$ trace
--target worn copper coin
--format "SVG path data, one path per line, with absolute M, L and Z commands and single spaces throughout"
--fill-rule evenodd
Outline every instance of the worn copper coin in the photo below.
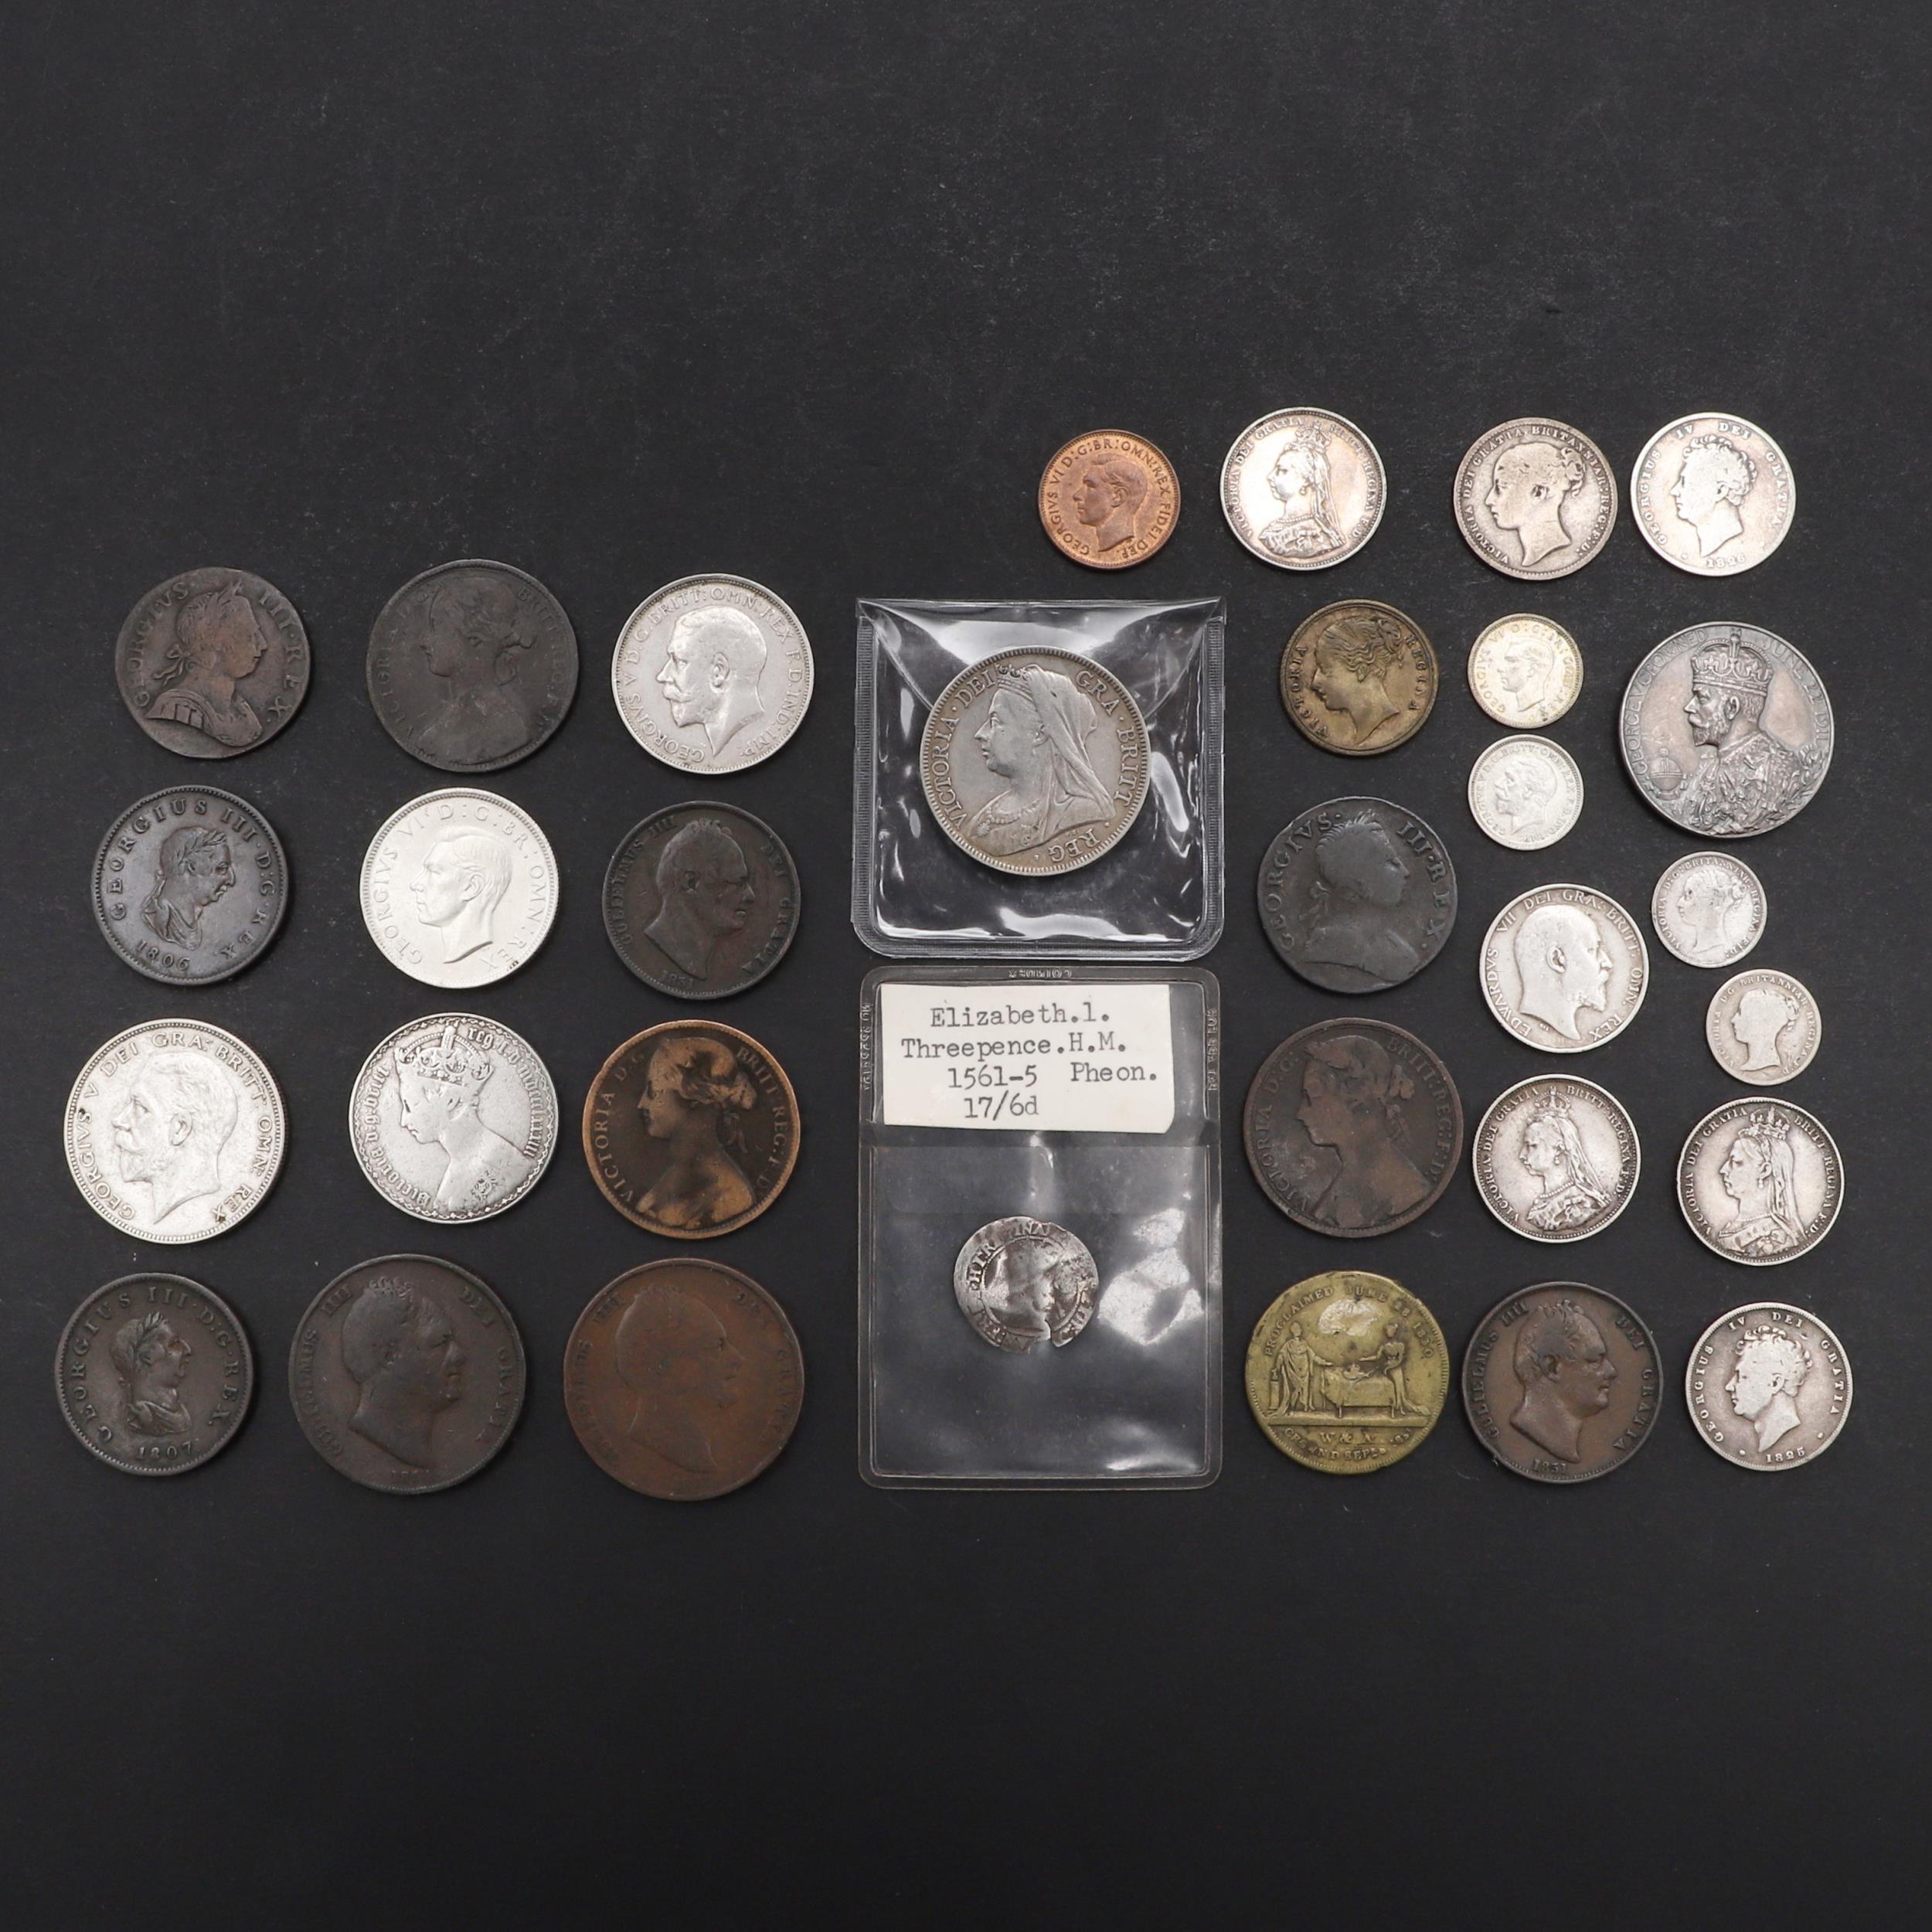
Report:
M 1814 1461 L 1835 1442 L 1844 1427 L 1853 1397 L 1853 1378 L 1844 1348 L 1832 1331 L 1812 1313 L 1791 1304 L 1765 1301 L 1735 1308 L 1709 1325 L 1693 1351 L 1686 1369 L 1685 1394 L 1693 1423 L 1706 1446 L 1733 1465 L 1759 1472 L 1778 1472 Z
M 606 1199 L 628 1218 L 656 1234 L 680 1239 L 702 1239 L 730 1233 L 763 1214 L 785 1186 L 797 1159 L 800 1129 L 796 1097 L 781 1065 L 750 1035 L 711 1022 L 681 1019 L 649 1028 L 624 1043 L 603 1064 L 586 1097 L 582 1138 L 590 1172 Z
M 1788 1262 L 1816 1247 L 1828 1233 L 1843 1203 L 1844 1174 L 1839 1151 L 1827 1129 L 1807 1111 L 1789 1102 L 1764 1097 L 1739 1098 L 1715 1108 L 1692 1130 L 1680 1155 L 1677 1181 L 1679 1204 L 1694 1233 L 1714 1253 L 1747 1265 L 1767 1266 Z
M 1392 749 L 1413 735 L 1426 720 L 1435 700 L 1439 671 L 1433 648 L 1419 625 L 1393 606 L 1358 598 L 1327 606 L 1305 619 L 1293 633 L 1282 655 L 1279 676 L 1281 700 L 1291 720 L 1312 743 L 1347 755 L 1369 755 Z
M 755 1281 L 736 1270 L 704 1260 L 659 1260 L 629 1270 L 600 1292 L 578 1318 L 566 1346 L 563 1379 L 566 1412 L 581 1446 L 602 1470 L 634 1492 L 666 1501 L 702 1501 L 719 1496 L 750 1482 L 776 1459 L 794 1430 L 802 1403 L 804 1370 L 798 1338 L 780 1304 Z
M 1467 451 L 1456 475 L 1453 499 L 1459 529 L 1472 549 L 1492 567 L 1518 579 L 1543 580 L 1561 577 L 1581 568 L 1601 550 L 1615 525 L 1618 498 L 1614 475 L 1600 448 L 1583 433 L 1553 419 L 1515 418 L 1485 433 Z
M 1057 549 L 1075 561 L 1099 569 L 1117 570 L 1143 561 L 1159 549 L 1173 533 L 1179 512 L 1179 488 L 1175 471 L 1163 452 L 1149 441 L 1126 432 L 1105 429 L 1076 437 L 1062 446 L 1046 466 L 1038 490 L 1038 509 L 1042 523 Z

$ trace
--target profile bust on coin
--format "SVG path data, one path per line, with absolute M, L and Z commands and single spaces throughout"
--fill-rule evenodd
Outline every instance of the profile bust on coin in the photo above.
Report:
M 1772 1472 L 1798 1466 L 1828 1449 L 1842 1432 L 1852 1400 L 1852 1377 L 1844 1348 L 1832 1330 L 1810 1311 L 1788 1304 L 1766 1302 L 1733 1310 L 1709 1326 L 1692 1352 L 1685 1374 L 1686 1401 L 1702 1440 L 1724 1460 L 1745 1468 Z
M 1142 561 L 1162 547 L 1173 532 L 1179 510 L 1179 490 L 1174 470 L 1162 452 L 1144 438 L 1111 429 L 1080 435 L 1065 444 L 1047 463 L 1038 491 L 1038 509 L 1043 524 L 1056 548 L 1074 560 L 1097 569 L 1120 569 Z
M 1291 570 L 1313 570 L 1338 564 L 1365 544 L 1380 522 L 1386 498 L 1386 480 L 1379 455 L 1365 434 L 1349 420 L 1325 410 L 1293 407 L 1260 418 L 1236 437 L 1223 464 L 1221 486 L 1223 512 L 1240 542 L 1263 560 Z
M 1633 505 L 1640 529 L 1655 551 L 1678 567 L 1702 574 L 1731 574 L 1760 563 L 1784 540 L 1794 512 L 1795 488 L 1790 468 L 1781 450 L 1761 429 L 1738 417 L 1709 413 L 1679 418 L 1654 434 L 1640 454 L 1632 478 Z
M 1617 497 L 1614 478 L 1601 452 L 1590 438 L 1569 426 L 1547 418 L 1513 420 L 1485 434 L 1467 451 L 1457 474 L 1454 496 L 1459 528 L 1472 549 L 1493 566 L 1514 577 L 1543 580 L 1565 576 L 1580 568 L 1601 549 L 1615 522 Z
M 1679 1204 L 1694 1233 L 1716 1253 L 1752 1266 L 1784 1263 L 1815 1247 L 1829 1232 L 1843 1201 L 1843 1172 L 1838 1148 L 1823 1124 L 1804 1109 L 1784 1101 L 1740 1100 L 1716 1108 L 1691 1131 L 1680 1158 L 1678 1181 Z
M 1482 709 L 1498 723 L 1518 729 L 1536 730 L 1554 722 L 1568 711 L 1581 689 L 1583 660 L 1574 637 L 1563 627 L 1545 617 L 1516 613 L 1487 625 L 1472 646 L 1467 669 L 1472 693 Z
M 1599 1232 L 1621 1214 L 1634 1191 L 1640 1169 L 1640 1153 L 1634 1124 L 1621 1104 L 1601 1087 L 1571 1077 L 1543 1076 L 1519 1083 L 1500 1094 L 1485 1112 L 1473 1140 L 1472 1162 L 1477 1187 L 1485 1204 L 1504 1225 L 1532 1240 L 1566 1243 Z
M 1083 1242 L 1063 1227 L 1029 1216 L 995 1219 L 969 1236 L 959 1251 L 954 1270 L 954 1295 L 968 1319 L 984 1340 L 1007 1353 L 1027 1353 L 1044 1342 L 1055 1350 L 1066 1346 L 1083 1332 L 1094 1312 L 1100 1282 L 1093 1257 Z
M 1734 1077 L 1753 1086 L 1779 1085 L 1805 1070 L 1816 1053 L 1821 1035 L 1821 1019 L 1816 1001 L 1801 981 L 1772 968 L 1750 969 L 1726 981 L 1713 996 L 1706 1015 L 1706 1041 L 1719 1066 Z
M 1434 651 L 1421 629 L 1401 611 L 1370 600 L 1356 599 L 1325 607 L 1298 625 L 1284 649 L 1279 672 L 1282 702 L 1293 722 L 1311 741 L 1325 749 L 1350 755 L 1364 755 L 1390 750 L 1413 735 L 1426 719 L 1434 702 L 1438 675 Z

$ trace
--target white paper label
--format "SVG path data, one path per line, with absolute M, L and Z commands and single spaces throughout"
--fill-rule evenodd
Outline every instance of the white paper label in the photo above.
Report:
M 1171 1127 L 1175 1111 L 1169 985 L 1114 982 L 1013 982 L 998 985 L 888 982 L 880 985 L 877 1078 L 886 1125 L 1159 1134 Z

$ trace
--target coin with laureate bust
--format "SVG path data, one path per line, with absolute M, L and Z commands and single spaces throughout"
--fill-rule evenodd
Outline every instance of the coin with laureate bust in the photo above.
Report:
M 1471 548 L 1493 567 L 1516 579 L 1543 580 L 1564 577 L 1583 567 L 1600 551 L 1614 528 L 1618 498 L 1614 475 L 1600 448 L 1584 434 L 1550 418 L 1514 418 L 1485 434 L 1467 451 L 1457 472 L 1453 498 L 1458 527 Z
M 66 1325 L 56 1359 L 56 1382 L 63 1417 L 83 1445 L 111 1468 L 136 1475 L 174 1475 L 201 1465 L 232 1441 L 249 1410 L 254 1385 L 253 1358 L 246 1331 L 235 1313 L 218 1294 L 196 1281 L 168 1274 L 139 1273 L 110 1282 L 83 1302 Z
M 1099 1289 L 1098 1272 L 1091 1253 L 1077 1236 L 1063 1226 L 1030 1216 L 1012 1216 L 991 1221 L 968 1237 L 956 1257 L 953 1277 L 955 1297 L 965 1318 L 983 1340 L 1005 1352 L 1024 1354 L 1046 1344 L 1048 1352 L 1066 1347 L 1081 1333 L 1092 1317 Z
M 1776 1085 L 1793 1078 L 1810 1065 L 1821 1039 L 1821 1015 L 1809 989 L 1793 976 L 1771 968 L 1750 969 L 1727 980 L 1714 995 L 1706 1014 L 1706 1040 L 1718 1064 L 1736 1080 L 1756 1087 Z
M 1540 850 L 1562 839 L 1574 826 L 1582 811 L 1584 782 L 1574 760 L 1562 746 L 1541 736 L 1524 734 L 1498 740 L 1480 754 L 1471 770 L 1468 789 L 1471 813 L 1485 834 L 1498 844 L 1515 850 Z
M 1651 920 L 1662 944 L 1677 958 L 1696 967 L 1716 968 L 1731 964 L 1750 953 L 1764 933 L 1768 906 L 1763 886 L 1752 869 L 1729 853 L 1701 851 L 1679 858 L 1665 869 L 1653 891 Z
M 1280 663 L 1279 684 L 1282 702 L 1291 719 L 1309 740 L 1324 749 L 1351 756 L 1367 756 L 1393 749 L 1419 730 L 1433 707 L 1439 682 L 1436 657 L 1420 627 L 1395 607 L 1370 600 L 1355 599 L 1328 605 L 1304 620 L 1290 637 Z
M 1635 462 L 1631 485 L 1632 507 L 1639 529 L 1654 551 L 1679 569 L 1707 577 L 1734 574 L 1764 561 L 1784 539 L 1795 512 L 1795 484 L 1783 452 L 1761 429 L 1740 417 L 1714 411 L 1676 418 L 1648 440 Z
M 1247 1353 L 1243 1381 L 1251 1412 L 1276 1448 L 1307 1468 L 1338 1475 L 1370 1473 L 1398 1461 L 1420 1444 L 1440 1417 L 1450 1382 L 1448 1349 L 1439 1326 L 1427 1307 L 1389 1277 L 1356 1270 L 1338 1270 L 1305 1279 L 1280 1294 L 1256 1325 Z
M 1479 634 L 1471 649 L 1467 670 L 1471 692 L 1481 709 L 1496 722 L 1514 729 L 1540 730 L 1566 714 L 1579 695 L 1583 679 L 1583 661 L 1576 639 L 1565 628 L 1544 617 L 1517 613 L 1495 621 Z
M 1223 512 L 1236 538 L 1252 554 L 1278 567 L 1302 571 L 1329 567 L 1352 556 L 1369 540 L 1381 520 L 1386 498 L 1386 474 L 1378 452 L 1365 434 L 1351 421 L 1325 410 L 1297 406 L 1273 412 L 1255 420 L 1234 440 L 1224 461 L 1219 487 Z
M 1685 1372 L 1685 1400 L 1700 1438 L 1727 1463 L 1758 1472 L 1778 1472 L 1812 1461 L 1835 1441 L 1849 1415 L 1854 1388 L 1849 1359 L 1839 1339 L 1815 1314 L 1791 1304 L 1767 1301 L 1734 1309 L 1710 1325 L 1692 1353 Z
M 117 682 L 124 703 L 149 738 L 182 756 L 209 759 L 231 757 L 267 742 L 289 722 L 306 694 L 310 673 L 310 646 L 300 619 L 289 600 L 261 577 L 238 569 L 202 567 L 180 573 L 154 588 L 137 604 L 121 627 L 114 654 Z
M 1716 1107 L 1691 1131 L 1680 1157 L 1677 1180 L 1679 1203 L 1693 1233 L 1713 1253 L 1747 1265 L 1767 1266 L 1788 1262 L 1816 1247 L 1828 1233 L 1842 1203 L 1844 1182 L 1841 1157 L 1832 1136 L 1813 1115 L 1787 1101 L 1742 1097 Z
M 1649 978 L 1647 948 L 1637 924 L 1618 903 L 1592 888 L 1554 883 L 1521 894 L 1502 909 L 1485 935 L 1479 962 L 1485 998 L 1498 1022 L 1519 1039 L 1546 1053 L 1577 1053 L 1600 1046 L 1624 1029 L 1641 1005 Z
M 1472 1139 L 1472 1165 L 1478 1190 L 1485 1204 L 1503 1225 L 1532 1240 L 1553 1243 L 1575 1241 L 1601 1231 L 1621 1214 L 1635 1191 L 1641 1158 L 1634 1122 L 1621 1103 L 1599 1086 L 1567 1076 L 1539 1076 L 1519 1083 L 1500 1094 L 1485 1112 Z
M 1038 508 L 1042 524 L 1056 548 L 1074 561 L 1098 569 L 1117 570 L 1144 561 L 1165 544 L 1177 524 L 1180 499 L 1177 475 L 1165 455 L 1149 440 L 1124 431 L 1104 429 L 1073 437 L 1057 451 L 1046 467 L 1039 487 Z

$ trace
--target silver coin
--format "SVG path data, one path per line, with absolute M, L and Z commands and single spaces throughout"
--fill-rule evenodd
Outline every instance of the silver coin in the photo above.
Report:
M 1832 710 L 1819 676 L 1799 651 L 1770 632 L 1747 624 L 1712 622 L 1682 630 L 1658 645 L 1634 672 L 1622 701 L 1619 740 L 1626 768 L 1645 800 L 1672 822 L 1708 837 L 1737 838 L 1767 832 L 1787 822 L 1817 794 L 1831 761 L 1835 732 Z
M 1706 1446 L 1734 1466 L 1769 1473 L 1801 1466 L 1828 1449 L 1844 1427 L 1853 1397 L 1852 1376 L 1845 1349 L 1835 1335 L 1812 1313 L 1791 1304 L 1761 1301 L 1733 1310 L 1711 1325 L 1693 1350 L 1685 1372 L 1685 1395 L 1692 1422 Z
M 1533 1240 L 1568 1243 L 1599 1233 L 1621 1214 L 1635 1190 L 1641 1168 L 1641 1151 L 1632 1118 L 1620 1102 L 1600 1087 L 1568 1076 L 1544 1076 L 1523 1081 L 1500 1094 L 1485 1114 L 1471 1144 L 1475 1184 L 1485 1205 L 1502 1224 Z
M 985 1341 L 1007 1352 L 1026 1352 L 1043 1344 L 1062 1349 L 1079 1335 L 1092 1317 L 1098 1291 L 1098 1273 L 1091 1254 L 1080 1240 L 1064 1227 L 1029 1216 L 997 1219 L 975 1231 L 959 1250 L 953 1275 L 956 1299 L 969 1322 Z
M 1467 670 L 1471 691 L 1480 706 L 1496 722 L 1514 729 L 1539 730 L 1560 718 L 1571 708 L 1580 691 L 1583 668 L 1580 651 L 1573 634 L 1550 619 L 1529 614 L 1515 614 L 1495 621 L 1479 634 L 1471 649 Z
M 1351 421 L 1325 410 L 1295 406 L 1257 418 L 1235 440 L 1223 463 L 1220 488 L 1222 509 L 1235 536 L 1253 555 L 1280 567 L 1301 571 L 1329 567 L 1359 551 L 1379 524 L 1386 499 L 1386 478 L 1379 455 L 1366 434 Z
M 1600 551 L 1614 526 L 1618 500 L 1614 474 L 1598 447 L 1581 432 L 1549 418 L 1515 418 L 1488 431 L 1469 447 L 1457 471 L 1453 500 L 1458 526 L 1471 549 L 1493 567 L 1514 578 L 1541 580 L 1561 577 L 1580 569 Z
M 1087 865 L 1112 849 L 1131 830 L 1145 800 L 1150 774 L 1148 729 L 1128 689 L 1110 672 L 1080 653 L 1049 647 L 998 652 L 958 674 L 935 700 L 922 732 L 920 774 L 927 804 L 946 836 L 978 861 L 1004 872 L 1056 876 Z
M 1679 1158 L 1677 1181 L 1679 1203 L 1693 1232 L 1713 1253 L 1747 1265 L 1767 1266 L 1787 1262 L 1816 1247 L 1830 1230 L 1843 1201 L 1843 1171 L 1838 1148 L 1823 1125 L 1805 1110 L 1781 1100 L 1741 1097 L 1714 1109 L 1691 1131 Z
M 1652 924 L 1664 946 L 1676 957 L 1691 965 L 1712 968 L 1727 965 L 1749 954 L 1764 933 L 1768 906 L 1762 885 L 1752 869 L 1729 853 L 1702 851 L 1675 860 L 1659 877 L 1651 902 Z
M 634 738 L 651 755 L 669 765 L 701 776 L 742 770 L 774 755 L 798 729 L 813 693 L 814 664 L 808 638 L 797 615 L 774 593 L 747 579 L 720 573 L 684 577 L 662 587 L 640 604 L 620 631 L 612 662 L 612 685 L 619 713 Z
M 362 862 L 359 894 L 366 925 L 379 949 L 398 968 L 419 981 L 441 988 L 470 988 L 499 981 L 526 964 L 543 944 L 556 915 L 559 873 L 549 843 L 532 818 L 509 800 L 481 790 L 454 788 L 425 794 L 396 811 L 372 838 Z
M 1471 812 L 1484 832 L 1498 844 L 1517 850 L 1539 850 L 1560 841 L 1575 826 L 1583 807 L 1583 781 L 1573 757 L 1558 743 L 1539 736 L 1521 735 L 1496 741 L 1484 750 L 1471 770 L 1468 791 Z
M 1631 486 L 1632 507 L 1639 529 L 1654 550 L 1679 568 L 1702 575 L 1732 575 L 1764 561 L 1788 532 L 1795 507 L 1795 486 L 1789 465 L 1780 449 L 1761 429 L 1738 417 L 1708 412 L 1680 417 L 1658 430 L 1644 447 L 1634 468 Z
M 237 1224 L 259 1206 L 277 1179 L 285 1148 L 286 1124 L 281 1095 L 264 1063 L 243 1041 L 219 1027 L 177 1019 L 139 1024 L 112 1037 L 91 1056 L 73 1086 L 64 1116 L 64 1143 L 72 1177 L 94 1211 L 122 1232 L 151 1243 L 175 1245 L 208 1239 Z
M 1811 1063 L 1821 1039 L 1821 1015 L 1811 992 L 1794 977 L 1772 969 L 1759 968 L 1734 975 L 1718 988 L 1708 1008 L 1706 1026 L 1706 1040 L 1719 1065 L 1736 1080 L 1755 1086 L 1776 1085 L 1794 1077 Z
M 1637 923 L 1618 903 L 1600 892 L 1572 884 L 1552 884 L 1521 894 L 1503 908 L 1485 934 L 1479 964 L 1484 995 L 1493 1015 L 1513 1036 L 1543 1051 L 1573 1053 L 1601 1045 L 1627 1027 L 1642 1003 L 1648 982 L 1648 952 Z
M 558 1134 L 559 1104 L 551 1079 L 536 1053 L 513 1030 L 473 1014 L 447 1012 L 425 1016 L 394 1031 L 372 1052 L 354 1083 L 349 1111 L 351 1142 L 365 1175 L 386 1200 L 421 1220 L 463 1223 L 490 1218 L 515 1204 L 534 1188 L 553 1157 Z

